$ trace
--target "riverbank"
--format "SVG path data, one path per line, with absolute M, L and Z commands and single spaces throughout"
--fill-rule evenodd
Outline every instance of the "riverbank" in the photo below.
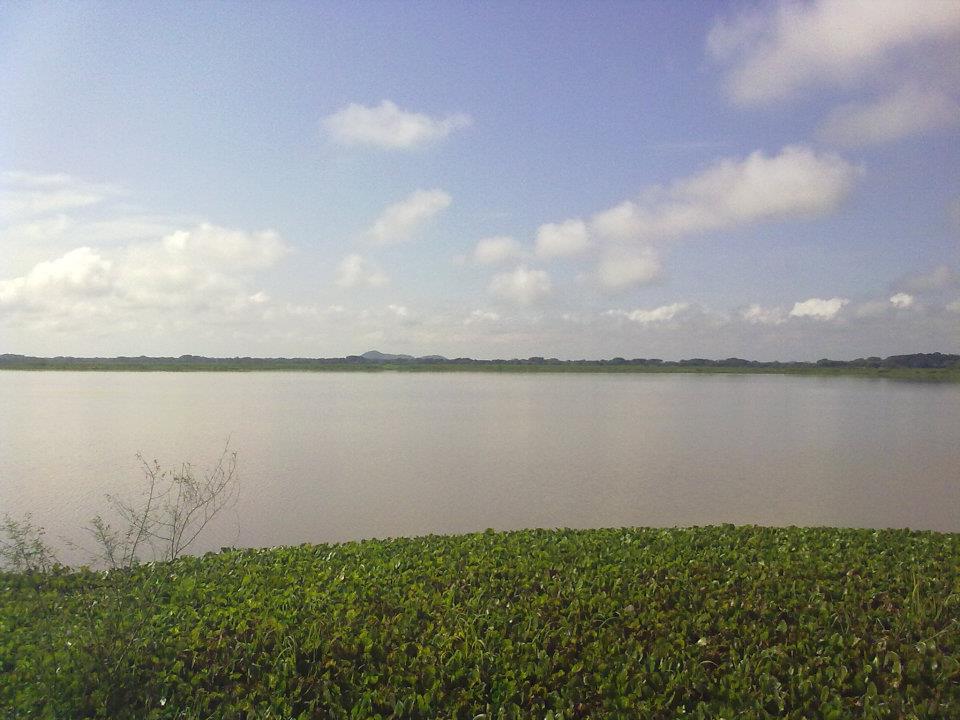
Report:
M 957 717 L 960 710 L 960 535 L 925 532 L 723 526 L 688 529 L 636 529 L 524 531 L 225 552 L 106 574 L 85 571 L 42 576 L 0 575 L 0 709 L 6 717 L 101 717 L 572 718 L 778 717 L 783 718 Z
M 960 382 L 960 367 L 935 368 L 885 367 L 826 367 L 813 364 L 779 366 L 665 365 L 620 364 L 596 361 L 534 364 L 503 362 L 469 363 L 366 362 L 358 363 L 341 363 L 273 360 L 266 362 L 253 362 L 221 360 L 192 363 L 188 361 L 158 362 L 116 361 L 104 362 L 97 359 L 72 360 L 65 362 L 54 359 L 32 358 L 24 361 L 0 363 L 0 370 L 43 371 L 130 372 L 347 372 L 374 373 L 382 372 L 439 373 L 555 373 L 652 374 L 674 373 L 689 374 L 764 374 L 827 377 L 851 377 L 942 382 Z

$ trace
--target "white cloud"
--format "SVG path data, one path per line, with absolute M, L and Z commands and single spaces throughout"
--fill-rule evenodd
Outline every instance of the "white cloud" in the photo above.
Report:
M 463 322 L 464 325 L 470 325 L 479 322 L 495 322 L 499 321 L 501 317 L 498 313 L 480 309 L 474 309 L 471 313 Z
M 946 309 L 951 312 L 960 313 L 960 299 L 958 299 L 946 305 Z
M 55 173 L 41 174 L 12 170 L 0 171 L 0 184 L 19 186 L 29 188 L 58 188 L 71 185 L 77 181 L 69 175 L 64 173 Z
M 387 284 L 388 278 L 384 273 L 359 254 L 350 254 L 341 261 L 336 269 L 335 284 L 343 288 L 362 287 L 378 287 Z
M 742 160 L 724 159 L 695 175 L 678 181 L 666 189 L 653 189 L 644 199 L 626 202 L 593 216 L 592 225 L 595 232 L 607 239 L 622 241 L 650 241 L 727 228 L 760 221 L 822 215 L 835 209 L 848 195 L 861 172 L 859 168 L 833 154 L 819 154 L 804 146 L 788 146 L 772 157 L 758 150 Z
M 5 226 L 0 233 L 0 239 L 6 243 L 17 242 L 34 244 L 62 238 L 73 223 L 70 217 L 62 213 L 31 219 L 26 221 Z
M 440 118 L 403 110 L 389 100 L 384 100 L 377 106 L 366 106 L 358 104 L 351 104 L 325 118 L 324 125 L 331 138 L 336 142 L 347 146 L 368 145 L 386 149 L 409 149 L 447 137 L 453 131 L 470 125 L 472 121 L 468 114 L 455 114 Z
M 889 298 L 889 302 L 895 307 L 899 309 L 904 309 L 909 308 L 914 305 L 915 299 L 912 295 L 901 292 L 895 294 Z
M 937 90 L 923 89 L 914 84 L 908 84 L 889 94 L 869 103 L 855 102 L 844 105 L 831 112 L 818 130 L 821 137 L 831 142 L 850 147 L 893 141 L 928 130 L 953 126 L 960 124 L 960 104 L 944 92 Z
M 674 319 L 680 314 L 690 307 L 689 303 L 680 302 L 661 306 L 651 309 L 636 309 L 631 311 L 615 310 L 607 311 L 606 315 L 624 317 L 633 322 L 645 325 L 663 323 Z
M 510 236 L 496 236 L 482 239 L 477 243 L 472 255 L 474 262 L 480 265 L 494 265 L 502 263 L 508 260 L 514 259 L 524 256 L 519 244 Z
M 854 316 L 858 318 L 878 318 L 885 317 L 889 320 L 893 317 L 896 310 L 920 309 L 916 297 L 908 293 L 898 292 L 886 299 L 872 299 L 858 303 L 852 308 Z
M 596 279 L 605 288 L 617 290 L 632 286 L 646 284 L 655 280 L 660 276 L 662 268 L 659 258 L 654 250 L 648 247 L 627 249 L 623 248 L 610 248 L 601 255 L 596 271 Z
M 229 314 L 253 305 L 263 305 L 270 300 L 264 291 L 251 293 L 246 282 L 252 274 L 275 264 L 288 250 L 275 232 L 250 233 L 204 224 L 189 230 L 179 231 L 159 240 L 139 243 L 106 251 L 85 246 L 71 250 L 57 259 L 38 263 L 23 276 L 0 281 L 0 308 L 6 315 L 19 314 L 31 319 L 54 323 L 93 316 L 134 320 L 139 317 L 172 320 L 175 308 L 181 310 L 180 319 L 188 319 L 211 313 Z
M 764 307 L 758 304 L 753 304 L 742 310 L 740 314 L 742 319 L 751 324 L 774 325 L 779 325 L 785 322 L 786 318 L 782 308 L 774 307 Z
M 346 308 L 342 305 L 334 304 L 323 306 L 308 304 L 290 303 L 288 302 L 279 307 L 283 314 L 292 318 L 314 318 L 318 319 L 333 316 L 341 315 L 346 312 Z
M 552 285 L 550 278 L 547 272 L 540 270 L 530 270 L 523 266 L 521 266 L 512 271 L 501 273 L 494 276 L 489 286 L 489 292 L 504 299 L 524 305 L 533 303 L 550 293 Z
M 919 45 L 952 40 L 960 34 L 960 3 L 949 1 L 905 2 L 901 0 L 817 0 L 809 3 L 783 2 L 767 12 L 747 12 L 734 20 L 717 22 L 708 36 L 708 52 L 728 69 L 727 86 L 732 98 L 741 104 L 759 104 L 792 97 L 800 90 L 813 87 L 848 87 L 864 79 L 882 78 L 887 67 L 905 51 L 916 50 Z M 951 57 L 956 61 L 956 48 L 949 44 Z
M 805 301 L 795 303 L 789 314 L 792 317 L 804 318 L 805 317 L 822 321 L 831 320 L 835 318 L 849 301 L 847 298 L 833 298 L 829 299 L 811 298 Z
M 6 249 L 8 258 L 18 255 L 33 256 L 64 250 L 82 245 L 99 246 L 153 240 L 200 223 L 199 218 L 188 216 L 169 216 L 143 213 L 132 214 L 125 211 L 119 214 L 110 213 L 107 217 L 91 218 L 58 211 L 52 214 L 44 215 L 13 222 L 0 227 L 0 241 Z M 103 215 L 104 211 L 97 207 L 98 214 Z
M 388 206 L 370 228 L 368 234 L 373 240 L 381 244 L 387 244 L 406 241 L 425 223 L 451 204 L 452 199 L 449 194 L 439 189 L 416 191 L 404 199 Z
M 543 224 L 538 228 L 535 246 L 536 256 L 543 259 L 550 259 L 578 255 L 590 247 L 590 241 L 587 226 L 581 219 L 571 219 L 560 223 Z
M 386 307 L 388 311 L 398 318 L 403 319 L 407 319 L 410 315 L 410 311 L 406 306 L 395 304 L 390 304 Z
M 0 222 L 13 222 L 39 216 L 48 215 L 95 205 L 120 192 L 118 188 L 112 185 L 88 183 L 63 174 L 39 175 L 13 171 L 0 172 Z
M 149 310 L 159 308 L 189 308 L 196 312 L 203 312 L 212 308 L 246 307 L 250 301 L 245 279 L 257 272 L 273 266 L 289 252 L 288 247 L 275 231 L 251 233 L 204 223 L 191 229 L 174 232 L 158 241 L 131 244 L 118 253 L 115 291 L 125 304 Z
M 89 247 L 79 247 L 54 260 L 38 263 L 26 275 L 8 280 L 0 281 L 0 308 L 24 308 L 72 301 L 77 298 L 90 297 L 108 292 L 113 281 L 111 273 L 114 264 Z
M 212 268 L 225 267 L 241 270 L 249 270 L 268 267 L 274 264 L 289 252 L 289 248 L 275 231 L 266 231 L 254 233 L 228 229 L 205 223 L 192 229 L 176 231 L 163 238 L 162 244 L 168 258 L 188 259 L 191 263 L 202 264 Z
M 91 242 L 106 243 L 152 239 L 170 234 L 186 226 L 203 225 L 197 218 L 183 216 L 143 215 L 120 215 L 105 219 L 73 223 L 67 233 L 72 236 L 81 236 Z

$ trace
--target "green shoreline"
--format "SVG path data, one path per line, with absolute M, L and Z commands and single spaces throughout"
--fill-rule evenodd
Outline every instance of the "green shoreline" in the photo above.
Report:
M 937 352 L 863 358 L 841 361 L 824 358 L 815 362 L 803 361 L 756 361 L 733 357 L 717 360 L 698 358 L 670 361 L 655 358 L 572 360 L 538 357 L 486 360 L 463 357 L 451 359 L 440 356 L 415 357 L 404 355 L 387 355 L 373 350 L 361 355 L 325 358 L 302 358 L 208 357 L 193 355 L 174 357 L 121 356 L 117 357 L 40 357 L 12 354 L 0 354 L 0 370 L 53 370 L 147 372 L 245 372 L 272 371 L 333 372 L 482 372 L 505 373 L 670 373 L 777 374 L 862 377 L 960 382 L 960 355 Z
M 230 551 L 105 573 L 85 571 L 0 575 L 0 717 L 222 718 L 564 718 L 932 718 L 960 717 L 960 534 L 887 530 L 715 526 L 680 529 L 533 530 Z
M 45 362 L 0 363 L 0 370 L 41 371 L 122 372 L 350 372 L 373 373 L 379 372 L 448 373 L 476 372 L 485 373 L 592 373 L 660 374 L 665 373 L 698 374 L 765 374 L 828 377 L 851 377 L 950 382 L 960 382 L 960 367 L 938 368 L 808 367 L 740 367 L 685 365 L 658 366 L 572 363 L 554 364 L 477 363 L 471 364 L 441 363 L 379 363 L 375 362 L 353 363 L 316 363 L 272 361 L 263 364 L 220 362 L 187 363 L 87 362 L 60 362 L 50 360 Z

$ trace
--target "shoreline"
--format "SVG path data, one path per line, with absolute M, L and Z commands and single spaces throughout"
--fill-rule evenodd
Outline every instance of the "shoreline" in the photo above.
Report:
M 503 363 L 472 364 L 394 363 L 315 363 L 286 363 L 282 362 L 258 364 L 219 362 L 193 363 L 141 363 L 59 362 L 51 360 L 39 363 L 0 363 L 0 371 L 69 372 L 157 372 L 180 373 L 226 372 L 239 373 L 272 372 L 299 372 L 306 373 L 329 372 L 370 373 L 389 372 L 412 373 L 470 373 L 551 374 L 667 374 L 781 375 L 827 377 L 850 377 L 960 383 L 960 368 L 867 368 L 851 367 L 736 367 L 692 365 L 666 366 L 576 364 L 538 365 Z

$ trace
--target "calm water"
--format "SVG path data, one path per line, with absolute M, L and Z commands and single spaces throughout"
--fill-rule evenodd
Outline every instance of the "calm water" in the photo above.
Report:
M 228 436 L 240 456 L 241 502 L 197 550 L 224 545 L 264 545 L 541 526 L 693 525 L 720 522 L 915 528 L 960 531 L 960 386 L 857 379 L 765 376 L 248 373 L 93 373 L 0 371 L 0 511 L 32 512 L 52 536 L 81 537 L 75 529 L 105 506 L 104 493 L 133 496 L 143 480 L 134 455 L 139 451 L 164 463 L 212 464 Z

